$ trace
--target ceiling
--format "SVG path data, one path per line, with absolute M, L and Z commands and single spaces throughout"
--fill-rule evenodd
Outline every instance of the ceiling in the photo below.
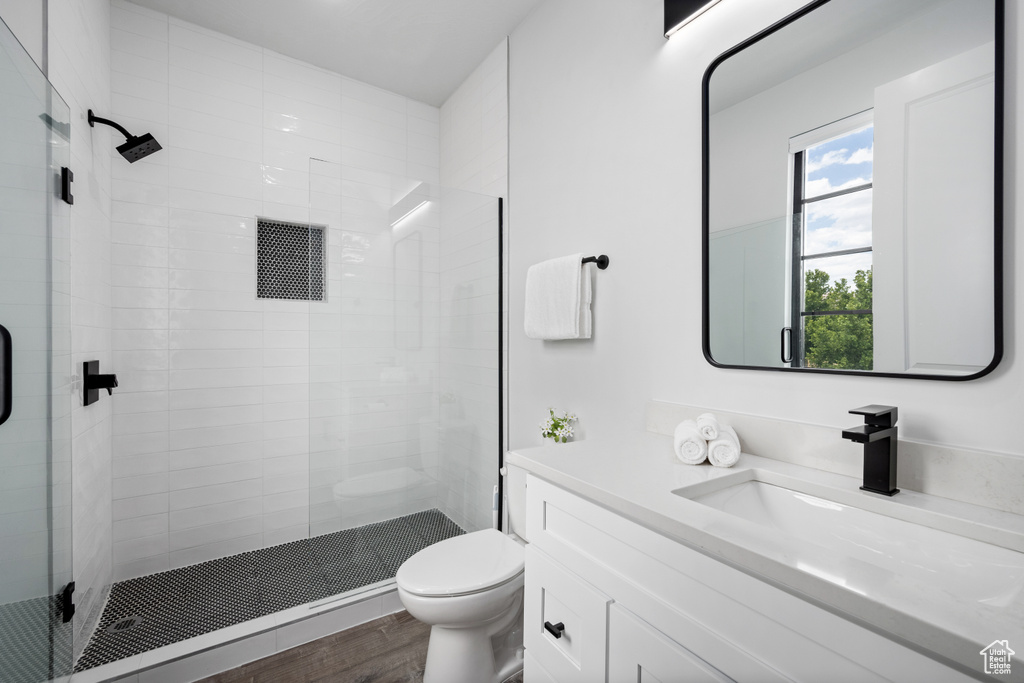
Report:
M 440 106 L 513 28 L 542 0 L 131 0 L 141 5 L 434 106 Z
M 815 67 L 854 49 L 948 2 L 943 0 L 843 0 L 831 2 L 790 24 L 769 37 L 728 58 L 714 73 L 710 112 L 715 113 L 780 84 L 811 68 Z

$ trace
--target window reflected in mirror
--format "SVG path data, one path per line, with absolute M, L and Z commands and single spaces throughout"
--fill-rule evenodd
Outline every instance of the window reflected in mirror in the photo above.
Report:
M 799 258 L 794 259 L 792 288 L 803 293 L 791 327 L 798 331 L 792 363 L 796 367 L 826 368 L 871 371 L 873 367 L 871 232 L 872 188 L 873 123 L 864 123 L 864 116 L 858 116 L 856 121 L 845 120 L 830 124 L 816 136 L 835 134 L 832 138 L 809 145 L 798 137 L 793 154 L 795 198 L 793 209 L 797 231 L 793 238 Z

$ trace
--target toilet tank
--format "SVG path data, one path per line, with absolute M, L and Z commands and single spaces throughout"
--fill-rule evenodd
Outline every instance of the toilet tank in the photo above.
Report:
M 507 464 L 504 468 L 504 484 L 503 488 L 509 526 L 509 530 L 522 540 L 528 542 L 526 535 L 526 482 L 527 472 L 520 468 Z

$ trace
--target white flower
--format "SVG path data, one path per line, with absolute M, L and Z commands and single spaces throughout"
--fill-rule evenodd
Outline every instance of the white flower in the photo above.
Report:
M 557 442 L 566 443 L 574 434 L 574 430 L 570 424 L 577 420 L 577 416 L 564 411 L 556 415 L 554 409 L 549 409 L 549 416 L 546 420 L 542 421 L 539 425 L 543 438 L 552 438 Z

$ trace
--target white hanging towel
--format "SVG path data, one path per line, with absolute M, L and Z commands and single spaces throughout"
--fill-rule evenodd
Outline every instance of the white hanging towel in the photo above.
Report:
M 558 340 L 567 339 L 587 339 L 591 337 L 592 329 L 591 310 L 592 292 L 590 268 L 582 266 L 582 253 L 537 263 L 528 269 L 526 280 L 524 328 L 527 336 L 534 339 Z

